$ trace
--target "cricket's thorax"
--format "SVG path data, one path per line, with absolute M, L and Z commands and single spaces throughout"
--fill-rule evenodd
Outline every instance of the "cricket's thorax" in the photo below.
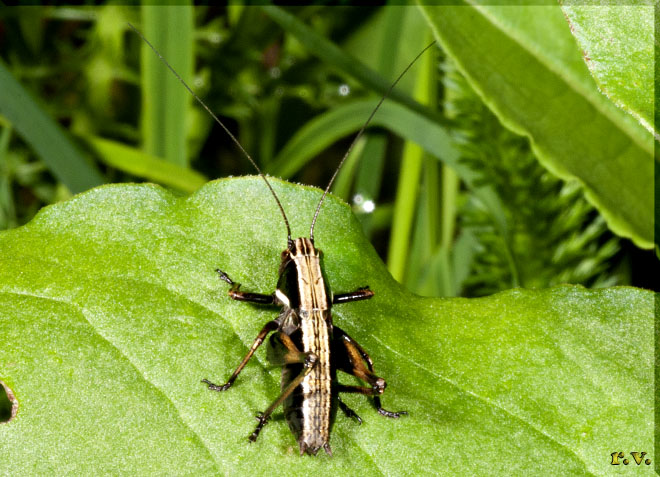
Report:
M 322 311 L 329 310 L 329 306 L 320 264 L 320 256 L 319 252 L 313 245 L 309 239 L 303 238 L 299 238 L 294 241 L 294 246 L 290 253 L 291 258 L 295 264 L 298 280 L 298 288 L 300 295 L 299 306 L 300 310 L 312 311 L 317 310 Z
M 300 322 L 301 339 L 304 352 L 312 352 L 317 356 L 318 360 L 315 366 L 302 382 L 301 426 L 299 440 L 302 452 L 307 447 L 313 452 L 327 445 L 329 438 L 332 401 L 332 382 L 330 358 L 330 346 L 332 331 L 330 308 L 320 264 L 319 252 L 308 238 L 300 238 L 295 240 L 291 255 L 297 271 L 299 298 L 299 307 L 298 314 Z

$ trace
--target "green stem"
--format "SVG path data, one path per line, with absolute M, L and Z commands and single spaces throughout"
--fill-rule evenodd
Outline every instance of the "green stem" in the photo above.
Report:
M 388 255 L 388 268 L 393 277 L 400 282 L 404 281 L 409 253 L 412 230 L 419 191 L 420 177 L 424 156 L 424 150 L 415 143 L 405 142 L 403 156 L 395 201 L 390 244 Z M 434 83 L 430 74 L 430 62 L 434 59 L 434 55 L 426 55 L 422 60 L 418 73 L 415 91 L 415 98 L 422 103 L 428 103 L 432 96 L 431 90 Z

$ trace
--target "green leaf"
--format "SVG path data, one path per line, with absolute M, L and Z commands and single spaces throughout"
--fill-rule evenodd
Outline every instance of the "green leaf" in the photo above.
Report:
M 599 2 L 582 5 L 578 2 L 569 1 L 561 6 L 570 23 L 572 32 L 581 48 L 586 63 L 601 91 L 611 99 L 614 103 L 637 119 L 649 132 L 657 134 L 653 129 L 654 55 L 654 17 L 653 4 L 649 2 L 645 5 L 612 5 L 608 2 Z
M 230 300 L 214 269 L 219 266 L 248 290 L 271 292 L 276 283 L 280 250 L 286 245 L 286 231 L 273 199 L 259 177 L 213 181 L 188 198 L 178 198 L 154 185 L 107 185 L 43 210 L 29 225 L 0 234 L 0 379 L 12 389 L 19 403 L 17 418 L 0 426 L 0 453 L 6 474 L 92 474 L 409 475 L 447 474 L 466 475 L 602 475 L 610 472 L 609 456 L 615 449 L 651 451 L 653 443 L 653 294 L 629 287 L 592 290 L 571 286 L 542 290 L 513 290 L 482 299 L 427 299 L 408 294 L 389 276 L 347 205 L 329 196 L 317 223 L 316 244 L 323 250 L 327 280 L 336 293 L 369 284 L 377 295 L 371 300 L 334 306 L 332 319 L 370 351 L 378 373 L 389 381 L 382 403 L 391 410 L 408 409 L 410 416 L 393 421 L 378 415 L 364 396 L 348 395 L 344 400 L 365 419 L 361 427 L 339 413 L 330 440 L 335 456 L 300 457 L 293 437 L 282 418 L 269 422 L 254 445 L 246 440 L 255 425 L 254 414 L 265 409 L 279 393 L 279 369 L 267 367 L 265 350 L 259 350 L 230 391 L 211 393 L 199 379 L 225 380 L 249 348 L 260 327 L 278 312 Z M 297 234 L 306 234 L 320 190 L 272 180 Z
M 559 6 L 470 6 L 466 3 L 458 7 L 422 6 L 444 49 L 457 63 L 474 88 L 505 125 L 516 132 L 530 137 L 535 153 L 544 166 L 565 180 L 578 180 L 584 188 L 586 196 L 604 216 L 611 230 L 622 236 L 631 238 L 638 246 L 650 248 L 653 242 L 653 137 L 631 117 L 600 94 L 586 66 Z
M 105 181 L 94 165 L 90 164 L 81 154 L 61 128 L 35 101 L 20 83 L 13 77 L 4 64 L 0 61 L 0 114 L 4 116 L 10 121 L 17 131 L 47 165 L 57 179 L 64 183 L 71 192 L 78 193 L 101 184 Z

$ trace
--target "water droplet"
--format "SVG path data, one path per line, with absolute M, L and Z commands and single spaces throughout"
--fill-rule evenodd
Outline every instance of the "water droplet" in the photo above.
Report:
M 353 196 L 353 203 L 355 207 L 359 212 L 367 214 L 371 213 L 375 210 L 376 206 L 374 201 L 365 197 L 361 194 L 357 194 Z

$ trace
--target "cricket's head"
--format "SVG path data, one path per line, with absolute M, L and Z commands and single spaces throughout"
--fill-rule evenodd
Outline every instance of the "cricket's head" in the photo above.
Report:
M 320 250 L 315 248 L 313 240 L 305 237 L 301 237 L 296 239 L 290 239 L 288 248 L 283 251 L 281 255 L 280 271 L 280 275 L 291 262 L 298 258 L 305 257 L 319 257 L 323 254 Z

